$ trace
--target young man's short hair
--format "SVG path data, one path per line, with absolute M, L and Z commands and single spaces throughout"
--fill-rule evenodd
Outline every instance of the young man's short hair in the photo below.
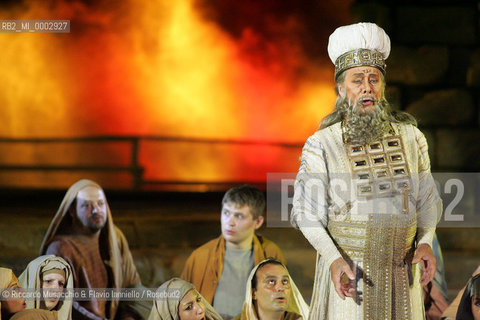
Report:
M 253 217 L 253 219 L 257 219 L 259 217 L 264 215 L 265 207 L 265 197 L 263 193 L 257 188 L 250 185 L 245 184 L 236 186 L 228 190 L 225 194 L 222 200 L 222 205 L 226 203 L 231 203 L 237 206 L 242 207 L 246 205 L 249 207 Z

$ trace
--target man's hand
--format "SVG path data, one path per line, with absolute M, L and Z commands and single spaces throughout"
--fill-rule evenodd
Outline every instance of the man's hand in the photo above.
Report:
M 355 276 L 347 262 L 342 258 L 338 258 L 330 265 L 331 277 L 333 283 L 338 294 L 344 301 L 347 296 L 353 298 L 355 290 L 354 285 Z
M 434 277 L 436 269 L 436 260 L 433 253 L 432 248 L 427 244 L 420 244 L 416 250 L 412 263 L 415 264 L 420 262 L 423 269 L 423 273 L 420 279 L 420 284 L 425 285 L 432 281 Z

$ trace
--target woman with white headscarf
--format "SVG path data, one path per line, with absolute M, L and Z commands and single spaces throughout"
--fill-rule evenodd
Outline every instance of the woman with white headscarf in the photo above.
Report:
M 17 279 L 11 269 L 4 268 L 0 268 L 0 320 L 58 320 L 57 311 L 37 310 L 38 309 L 25 310 L 26 302 L 24 297 L 20 297 L 16 299 L 11 298 L 14 293 L 19 295 L 24 291 L 19 284 Z
M 52 255 L 42 255 L 30 262 L 27 267 L 19 277 L 19 283 L 23 288 L 39 290 L 42 289 L 51 289 L 58 292 L 64 289 L 73 289 L 73 275 L 70 266 L 63 258 Z M 63 300 L 57 295 L 51 293 L 50 298 L 40 299 L 27 299 L 27 309 L 37 309 L 54 310 L 58 311 L 58 320 L 72 320 L 72 299 Z
M 200 294 L 191 283 L 185 281 L 178 278 L 174 278 L 161 285 L 156 292 L 157 298 L 155 301 L 148 320 L 222 320 L 222 318 L 204 298 Z

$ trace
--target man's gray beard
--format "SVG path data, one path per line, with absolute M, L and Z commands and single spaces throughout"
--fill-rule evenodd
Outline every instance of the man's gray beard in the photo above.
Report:
M 391 130 L 390 124 L 387 120 L 386 104 L 384 100 L 380 101 L 375 101 L 375 108 L 373 112 L 361 115 L 356 110 L 360 110 L 363 106 L 358 102 L 355 104 L 350 105 L 347 99 L 345 99 L 341 102 L 341 108 L 343 112 L 345 121 L 344 130 L 344 137 L 346 142 L 363 145 L 371 143 L 380 139 Z

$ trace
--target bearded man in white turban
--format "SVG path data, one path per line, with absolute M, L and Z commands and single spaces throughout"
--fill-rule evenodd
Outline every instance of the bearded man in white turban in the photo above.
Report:
M 421 285 L 431 281 L 435 272 L 435 260 L 432 250 L 432 240 L 441 212 L 442 204 L 431 175 L 426 138 L 416 127 L 416 120 L 407 113 L 391 110 L 385 98 L 385 62 L 390 52 L 390 39 L 383 29 L 372 23 L 359 23 L 338 28 L 329 38 L 328 53 L 335 66 L 336 91 L 338 95 L 334 111 L 323 120 L 318 131 L 307 140 L 302 152 L 301 163 L 296 180 L 291 221 L 304 235 L 317 251 L 317 264 L 309 319 L 424 319 Z

